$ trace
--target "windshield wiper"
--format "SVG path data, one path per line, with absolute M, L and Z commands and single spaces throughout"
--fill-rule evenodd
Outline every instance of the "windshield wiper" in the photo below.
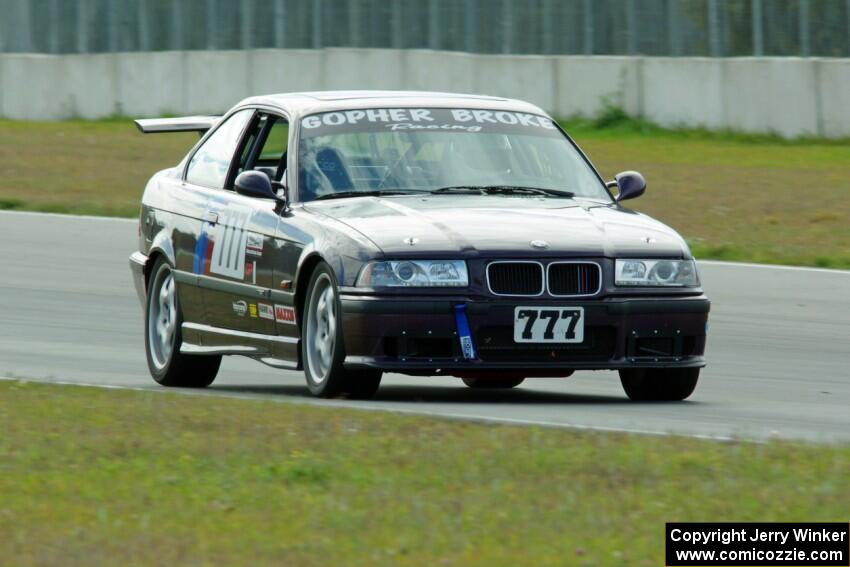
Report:
M 373 190 L 369 191 L 343 191 L 326 194 L 315 198 L 314 200 L 323 200 L 354 197 L 377 196 L 400 195 L 426 192 L 425 191 L 413 190 Z
M 561 190 L 544 188 L 521 186 L 488 186 L 483 189 L 488 194 L 518 194 L 541 195 L 568 198 L 576 196 L 573 192 Z
M 445 193 L 480 195 L 537 195 L 568 198 L 575 197 L 573 192 L 560 190 L 521 186 L 500 185 L 468 186 L 461 185 L 457 186 L 449 186 L 436 189 L 431 191 L 432 194 L 447 194 Z
M 457 186 L 447 186 L 429 191 L 433 194 L 440 194 L 455 193 L 477 195 L 483 195 L 483 187 L 479 186 L 466 186 L 461 185 Z

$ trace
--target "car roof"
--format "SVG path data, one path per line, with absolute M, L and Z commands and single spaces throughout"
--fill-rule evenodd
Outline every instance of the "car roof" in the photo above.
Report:
M 246 106 L 264 106 L 277 108 L 289 114 L 294 119 L 298 117 L 314 113 L 349 109 L 406 107 L 423 108 L 465 108 L 515 111 L 547 116 L 544 111 L 535 105 L 521 100 L 482 95 L 420 91 L 387 91 L 353 90 L 351 91 L 322 91 L 287 93 L 256 96 L 244 99 L 235 108 Z

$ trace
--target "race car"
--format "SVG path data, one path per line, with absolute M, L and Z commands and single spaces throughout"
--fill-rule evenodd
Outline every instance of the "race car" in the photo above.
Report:
M 222 115 L 136 120 L 143 133 L 197 131 L 202 137 L 177 166 L 155 173 L 144 190 L 139 222 L 139 250 L 129 258 L 135 285 L 145 311 L 145 344 L 150 375 L 163 386 L 206 387 L 214 381 L 223 355 L 243 355 L 280 369 L 303 369 L 309 390 L 316 396 L 368 398 L 377 392 L 383 373 L 459 377 L 470 388 L 512 388 L 530 377 L 567 377 L 577 370 L 617 370 L 627 396 L 634 400 L 683 400 L 693 392 L 703 365 L 709 303 L 701 288 L 695 262 L 685 241 L 672 229 L 621 204 L 644 193 L 647 184 L 638 172 L 625 171 L 606 183 L 583 152 L 550 116 L 533 104 L 504 98 L 443 93 L 361 91 L 298 93 L 251 97 Z

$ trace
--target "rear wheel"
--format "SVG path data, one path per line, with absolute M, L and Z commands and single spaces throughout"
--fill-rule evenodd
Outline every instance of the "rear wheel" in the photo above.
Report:
M 491 378 L 469 377 L 465 377 L 461 380 L 469 387 L 475 389 L 506 389 L 513 388 L 519 385 L 524 381 L 524 377 L 508 378 Z
M 151 374 L 155 381 L 163 386 L 176 387 L 201 388 L 209 385 L 214 381 L 221 362 L 221 356 L 209 355 L 187 355 L 180 352 L 182 341 L 181 328 L 183 320 L 171 267 L 160 257 L 153 266 L 147 295 L 146 308 L 145 343 L 148 366 Z
M 698 381 L 700 368 L 674 368 L 668 369 L 648 368 L 646 369 L 624 369 L 619 371 L 622 386 L 630 399 L 636 401 L 680 401 L 689 397 L 695 389 Z
M 320 263 L 311 277 L 304 309 L 304 322 L 302 328 L 302 358 L 308 387 L 312 394 L 321 397 L 332 397 L 344 395 L 357 398 L 372 398 L 378 389 L 382 375 L 380 371 L 370 370 L 346 370 L 343 365 L 345 354 L 341 316 L 341 306 L 333 273 L 327 264 Z

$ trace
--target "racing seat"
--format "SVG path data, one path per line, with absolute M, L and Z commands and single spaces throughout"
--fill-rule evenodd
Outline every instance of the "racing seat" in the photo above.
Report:
M 299 187 L 301 192 L 301 200 L 307 201 L 312 200 L 321 195 L 336 192 L 356 190 L 350 175 L 345 157 L 336 149 L 328 146 L 324 146 L 316 150 L 311 159 L 306 159 L 306 167 L 300 168 L 301 179 Z
M 318 151 L 316 155 L 316 162 L 319 169 L 325 176 L 331 184 L 335 192 L 354 190 L 354 185 L 352 180 L 344 157 L 337 149 L 325 146 Z

